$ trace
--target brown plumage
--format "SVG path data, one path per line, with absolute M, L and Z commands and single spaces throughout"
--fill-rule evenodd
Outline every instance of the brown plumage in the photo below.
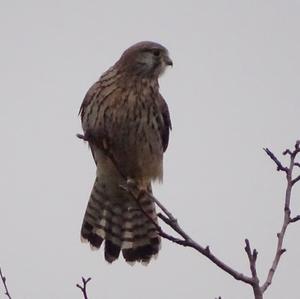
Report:
M 144 215 L 139 206 L 156 222 L 157 218 L 154 202 L 147 196 L 141 198 L 139 205 L 133 197 L 119 187 L 127 183 L 124 178 L 133 180 L 140 188 L 151 192 L 151 181 L 162 180 L 163 172 L 163 154 L 168 145 L 171 123 L 167 105 L 159 91 L 158 77 L 162 74 L 167 65 L 172 65 L 167 49 L 159 44 L 152 42 L 140 42 L 127 49 L 116 63 L 108 70 L 100 78 L 87 92 L 80 109 L 83 130 L 88 139 L 97 168 L 97 176 L 90 196 L 81 231 L 82 240 L 88 240 L 92 247 L 99 248 L 105 239 L 105 258 L 109 263 L 118 258 L 121 250 L 126 261 L 131 262 L 139 261 L 145 263 L 149 262 L 152 256 L 158 253 L 160 245 L 160 238 L 154 224 Z

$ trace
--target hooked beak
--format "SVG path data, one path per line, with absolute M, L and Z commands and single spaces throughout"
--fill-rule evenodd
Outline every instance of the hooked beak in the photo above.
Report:
M 165 56 L 164 59 L 165 64 L 169 66 L 173 66 L 173 62 L 170 58 L 169 56 Z

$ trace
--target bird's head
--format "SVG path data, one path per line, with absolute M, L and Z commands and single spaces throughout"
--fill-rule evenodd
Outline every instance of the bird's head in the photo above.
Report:
M 161 45 L 157 43 L 148 41 L 144 41 L 133 45 L 124 52 L 121 57 L 117 63 L 118 67 L 123 69 L 133 74 L 138 75 L 142 77 L 147 77 L 158 78 L 165 70 L 167 66 L 172 66 L 173 63 L 169 56 L 167 49 Z

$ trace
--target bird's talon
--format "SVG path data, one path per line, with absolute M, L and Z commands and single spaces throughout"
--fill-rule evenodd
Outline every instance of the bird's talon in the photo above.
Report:
M 129 177 L 127 179 L 127 184 L 128 186 L 134 188 L 132 187 L 136 187 L 136 183 L 135 180 Z

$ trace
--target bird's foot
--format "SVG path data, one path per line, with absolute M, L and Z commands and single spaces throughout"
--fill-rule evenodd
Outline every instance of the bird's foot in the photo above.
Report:
M 137 184 L 135 180 L 133 178 L 127 177 L 127 182 L 126 180 L 127 185 L 131 188 L 137 188 Z

